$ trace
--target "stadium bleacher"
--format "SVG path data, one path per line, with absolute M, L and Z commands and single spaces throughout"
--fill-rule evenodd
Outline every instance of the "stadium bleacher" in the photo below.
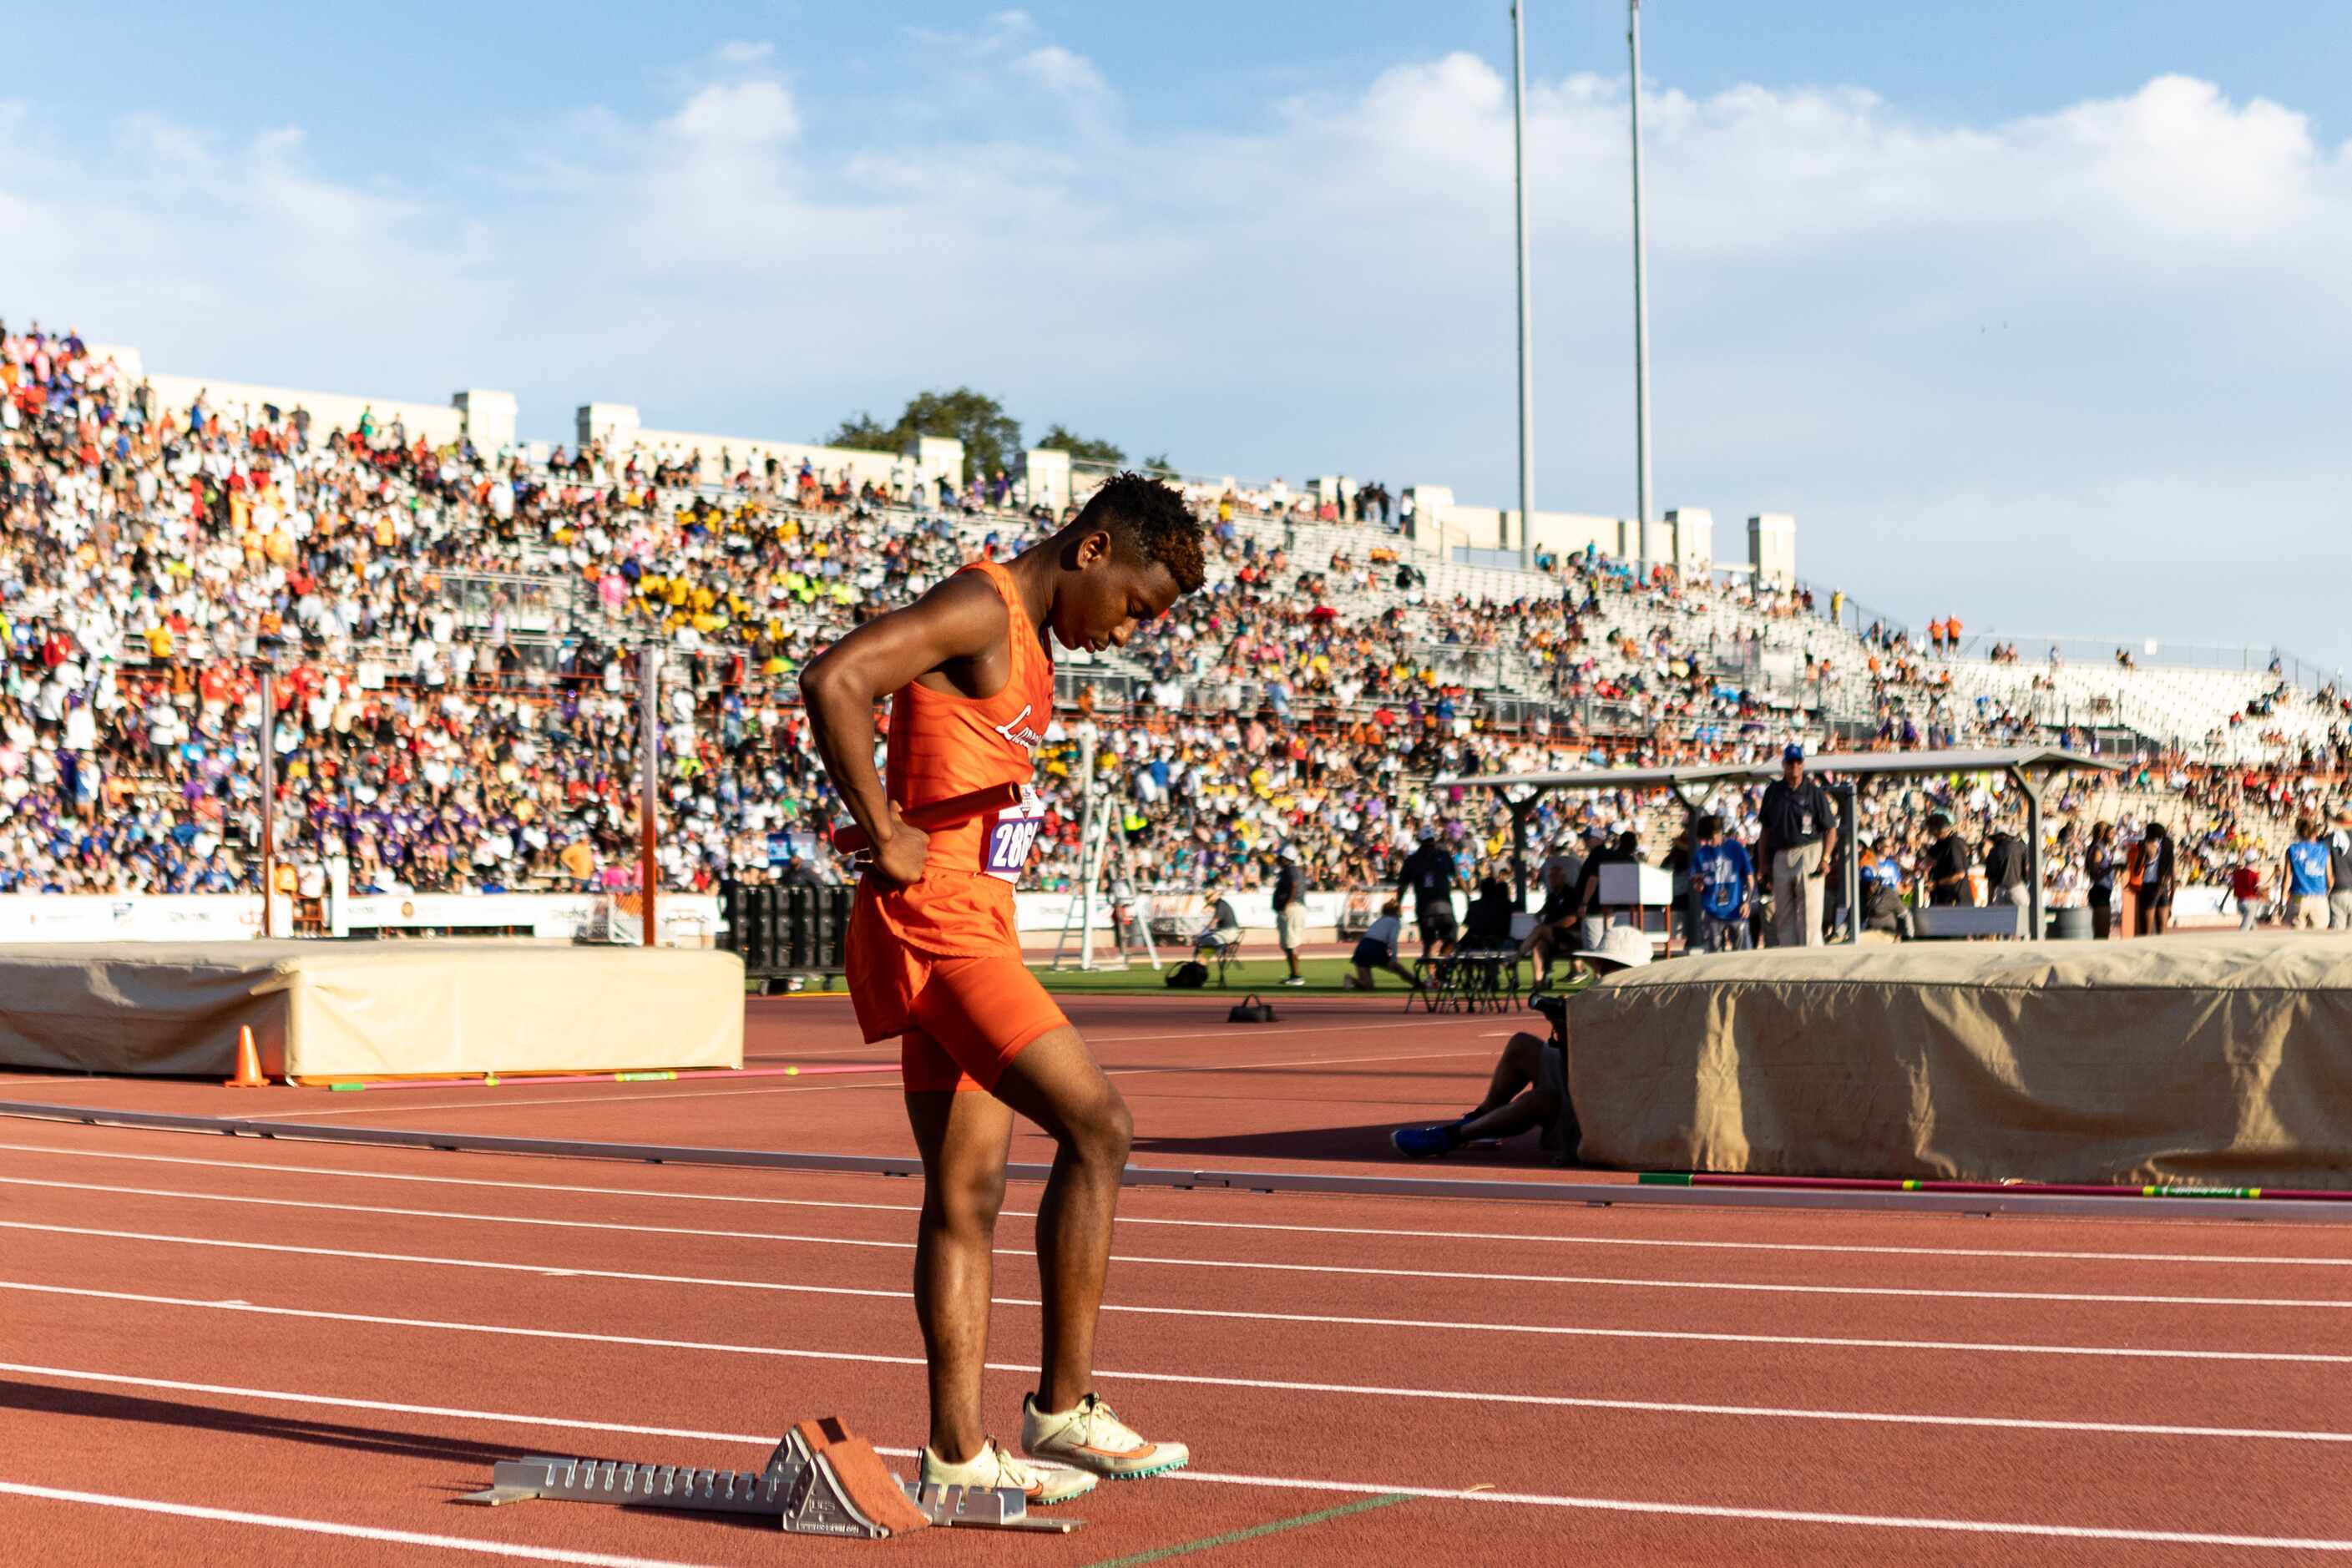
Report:
M 281 668 L 278 747 L 286 856 L 307 876 L 328 856 L 348 857 L 361 889 L 626 886 L 637 744 L 628 649 L 655 637 L 687 679 L 670 694 L 663 877 L 681 888 L 826 865 L 811 829 L 828 814 L 822 776 L 802 748 L 793 672 L 859 616 L 904 602 L 976 553 L 1009 554 L 1055 524 L 996 487 L 910 497 L 843 471 L 750 471 L 721 486 L 667 451 L 486 452 L 361 414 L 352 430 L 324 429 L 298 407 L 167 406 L 70 335 L 0 332 L 0 583 L 11 661 L 0 722 L 0 888 L 102 891 L 249 888 L 257 837 L 257 661 Z M 2170 820 L 2214 874 L 2248 851 L 2272 853 L 2284 821 L 2342 786 L 2346 703 L 2272 671 L 1944 656 L 1884 619 L 1862 627 L 1813 591 L 1574 553 L 1534 572 L 1438 559 L 1384 524 L 1237 504 L 1225 523 L 1210 495 L 1211 584 L 1120 653 L 1062 661 L 1066 723 L 1041 761 L 1055 817 L 1040 868 L 1047 887 L 1076 875 L 1077 725 L 1092 722 L 1102 782 L 1148 874 L 1167 887 L 1258 883 L 1277 842 L 1297 844 L 1318 887 L 1377 888 L 1423 821 L 1444 818 L 1470 875 L 1507 848 L 1499 826 L 1427 787 L 1439 773 L 1641 761 L 1755 760 L 1792 741 L 1888 746 L 2043 741 L 2119 749 L 2140 763 L 2116 789 L 2062 804 L 2062 816 Z M 1875 814 L 1873 837 L 1905 855 L 1925 810 L 1940 804 L 1982 832 L 2007 805 L 1957 784 Z M 1655 852 L 1676 822 L 1630 798 L 1545 811 L 1534 826 L 1546 843 L 1593 823 L 1642 823 Z

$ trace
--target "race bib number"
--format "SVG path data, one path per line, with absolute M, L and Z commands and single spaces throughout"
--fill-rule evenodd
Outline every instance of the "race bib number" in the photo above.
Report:
M 1033 791 L 1024 790 L 1022 804 L 993 816 L 986 824 L 982 847 L 982 868 L 984 873 L 1009 882 L 1017 882 L 1032 853 L 1042 825 L 1043 809 Z

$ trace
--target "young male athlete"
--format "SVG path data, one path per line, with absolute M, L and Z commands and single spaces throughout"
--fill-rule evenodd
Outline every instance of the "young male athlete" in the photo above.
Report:
M 1139 1479 L 1184 1465 L 1186 1447 L 1144 1440 L 1090 1393 L 1093 1340 L 1131 1121 L 1124 1100 L 1020 957 L 1013 891 L 1039 827 L 1034 803 L 928 834 L 903 819 L 912 806 L 1033 777 L 1031 753 L 1052 719 L 1054 637 L 1068 647 L 1117 647 L 1203 580 L 1201 531 L 1172 488 L 1124 473 L 1100 489 L 1072 523 L 1008 563 L 975 562 L 908 606 L 860 626 L 808 666 L 801 680 L 817 749 L 843 801 L 874 847 L 856 895 L 847 950 L 850 987 L 866 1039 L 900 1036 L 906 1105 L 926 1173 L 913 1289 L 929 1364 L 930 1426 L 919 1469 L 924 1483 L 1022 1488 L 1035 1503 L 1062 1503 L 1093 1488 L 1097 1477 Z M 1035 1468 L 1003 1452 L 985 1430 L 980 1406 L 990 1307 L 992 1242 L 1015 1110 L 1053 1136 L 1057 1152 L 1035 1222 L 1045 1333 L 1040 1386 L 1023 1405 L 1022 1448 L 1065 1468 Z M 874 705 L 891 700 L 884 777 L 874 767 Z

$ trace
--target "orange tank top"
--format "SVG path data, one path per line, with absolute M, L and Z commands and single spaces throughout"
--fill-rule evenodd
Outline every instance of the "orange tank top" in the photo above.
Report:
M 1034 847 L 1043 813 L 1028 786 L 1034 776 L 1032 754 L 1052 720 L 1055 667 L 1003 565 L 982 561 L 962 569 L 984 576 L 996 590 L 1007 608 L 1010 673 L 1004 687 L 992 697 L 974 699 L 938 691 L 914 681 L 894 693 L 887 734 L 884 780 L 887 799 L 902 809 L 1006 783 L 1024 785 L 1023 803 L 1013 807 L 931 834 L 924 876 L 907 888 L 885 890 L 866 885 L 885 924 L 908 947 L 945 956 L 1019 956 L 1012 892 Z

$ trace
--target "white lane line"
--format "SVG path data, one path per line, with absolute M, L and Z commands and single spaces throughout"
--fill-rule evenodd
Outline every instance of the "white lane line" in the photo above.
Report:
M 1966 1428 L 2116 1436 L 2352 1444 L 2352 1432 L 1902 1412 L 1557 1395 L 1529 1396 L 1516 1401 L 1560 1407 L 1630 1413 L 1925 1427 Z M 680 1428 L 568 1421 L 397 1403 L 326 1399 L 228 1386 L 184 1383 L 2 1362 L 0 1372 L 131 1385 L 335 1405 L 396 1413 L 460 1416 L 474 1419 L 572 1426 L 589 1430 L 650 1436 L 758 1441 L 751 1437 Z M 1450 1391 L 1412 1391 L 1421 1397 L 1476 1400 L 1487 1395 Z M 1347 1385 L 1317 1385 L 1316 1392 L 1345 1392 Z
M 1776 1242 L 1328 1226 L 1119 1215 L 1118 1224 L 1312 1235 L 1775 1253 L 2271 1267 L 2352 1268 L 2352 1258 L 2266 1255 L 2171 1253 Z M 220 1160 L 0 1142 L 0 1151 L 61 1156 L 490 1189 L 711 1203 L 916 1214 L 920 1205 L 502 1180 L 312 1166 L 296 1163 Z M 1007 1208 L 1003 1217 L 1034 1218 L 1034 1212 Z
M 1403 1493 L 1420 1498 L 1477 1503 L 1764 1520 L 1861 1526 L 2181 1544 L 2259 1546 L 2306 1550 L 2352 1550 L 2352 1542 L 2199 1532 L 2126 1531 L 2100 1527 L 1789 1511 L 1362 1482 L 1231 1474 L 1186 1469 L 1163 1478 L 1181 1482 L 1354 1494 Z M 488 1412 L 332 1397 L 32 1366 L 0 1363 L 0 1370 L 95 1383 L 212 1394 L 269 1402 L 441 1416 L 495 1424 L 677 1437 L 700 1441 L 730 1442 L 764 1449 L 773 1447 L 774 1437 Z M 916 1449 L 877 1446 L 877 1451 L 888 1458 L 912 1458 Z
M 866 1364 L 923 1366 L 922 1357 L 794 1349 L 397 1317 L 257 1304 L 243 1300 L 211 1300 L 1 1279 L 0 1289 L 70 1298 L 517 1337 Z M 1869 1338 L 1559 1326 L 1549 1331 L 1579 1337 L 1989 1353 L 2291 1364 L 2352 1365 L 2352 1353 L 1922 1341 Z M 1168 1384 L 1544 1405 L 1563 1404 L 1565 1396 L 1441 1392 L 1374 1386 L 1146 1373 L 1097 1372 L 1098 1378 Z M 986 1363 L 989 1370 L 1033 1374 L 1040 1368 L 1018 1363 Z
M 904 1290 L 617 1270 L 503 1260 L 484 1260 L 37 1225 L 0 1221 L 0 1227 L 238 1250 L 523 1274 L 548 1279 L 586 1279 L 853 1299 L 903 1300 Z M 1108 1313 L 1227 1321 L 1582 1338 L 1592 1331 L 1582 1327 L 1105 1303 L 1100 1310 Z M 1563 1397 L 1554 1402 L 1603 1408 L 1650 1409 L 1712 1409 Z M 991 1305 L 1026 1310 L 1040 1309 L 1043 1303 L 1035 1299 L 991 1297 Z M 2231 1435 L 2222 1429 L 2169 1427 L 2150 1429 L 2189 1435 Z M 2054 1429 L 2137 1430 L 2141 1428 L 2062 1426 Z M 2339 1440 L 2325 1434 L 2298 1434 L 2320 1440 Z M 1726 1407 L 1723 1413 L 1737 1413 L 1746 1407 Z M 1961 1417 L 1946 1424 L 1971 1424 Z
M 430 1548 L 541 1562 L 589 1565 L 593 1568 L 692 1568 L 672 1561 L 522 1545 L 465 1538 L 86 1492 L 0 1479 L 0 1494 L 183 1518 L 238 1524 L 353 1540 Z
M 2070 1304 L 2352 1310 L 2352 1300 L 1930 1289 L 1885 1286 L 1752 1282 L 1462 1271 L 1113 1254 L 1109 1261 L 1120 1264 L 1360 1277 L 1566 1285 L 1584 1288 L 2013 1301 Z M 0 1185 L 54 1188 L 202 1202 L 659 1236 L 764 1241 L 910 1251 L 913 1242 L 810 1235 L 721 1230 L 352 1205 L 161 1189 L 108 1186 L 2 1176 Z M 101 1237 L 251 1247 L 353 1257 L 390 1256 L 297 1247 L 268 1248 L 263 1244 L 0 1219 L 0 1228 Z M 997 1256 L 1029 1257 L 1024 1248 L 998 1247 Z
M 304 1110 L 304 1118 L 404 1113 L 412 1110 L 505 1109 L 622 1102 L 644 1104 L 698 1099 L 823 1092 L 887 1088 L 890 1084 L 783 1085 L 755 1089 L 670 1091 L 654 1084 L 646 1093 L 541 1099 L 482 1097 L 467 1100 Z M 1318 1068 L 1372 1062 L 1424 1060 L 1486 1054 L 1482 1050 L 1454 1050 L 1335 1058 L 1320 1058 L 1196 1066 L 1141 1067 L 1105 1068 L 1105 1077 L 1212 1074 L 1295 1067 Z M 1291 1033 L 1346 1032 L 1353 1034 L 1409 1025 L 1338 1026 L 1286 1031 Z M 873 1071 L 895 1071 L 895 1066 L 877 1066 Z M 1177 1038 L 1185 1037 L 1137 1037 L 1137 1038 Z
M 2050 1539 L 2089 1540 L 2304 1552 L 2352 1552 L 2352 1541 L 2053 1524 L 2021 1521 L 1958 1520 L 1507 1492 L 1458 1490 L 1408 1485 L 1383 1487 L 1354 1484 L 1279 1480 L 1188 1471 L 1171 1472 L 1174 1477 L 1202 1481 L 1360 1493 L 1390 1492 L 1426 1499 L 1688 1518 L 1816 1524 L 1827 1526 Z

